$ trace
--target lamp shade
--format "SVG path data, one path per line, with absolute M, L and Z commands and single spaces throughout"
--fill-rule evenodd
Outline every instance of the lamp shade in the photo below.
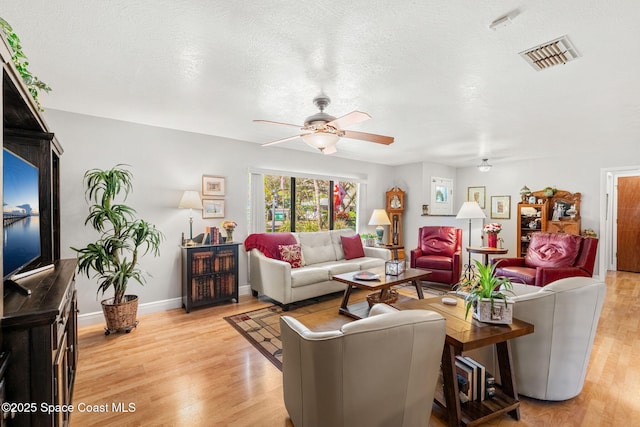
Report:
M 306 134 L 302 136 L 303 141 L 312 147 L 323 150 L 323 149 L 334 146 L 336 145 L 340 138 L 337 134 L 333 133 L 321 132 L 313 132 L 315 133 Z
M 391 223 L 389 218 L 385 210 L 383 209 L 374 209 L 374 210 L 369 221 L 368 225 L 375 225 L 379 226 L 384 225 L 390 225 Z
M 185 190 L 179 204 L 178 208 L 202 209 L 202 202 L 199 194 L 197 191 L 189 190 Z
M 482 210 L 477 202 L 473 201 L 464 202 L 457 214 L 456 219 L 483 219 L 487 217 Z

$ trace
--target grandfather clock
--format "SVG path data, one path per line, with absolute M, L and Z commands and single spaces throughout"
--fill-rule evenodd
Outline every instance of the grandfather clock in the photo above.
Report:
M 389 245 L 399 246 L 403 246 L 402 240 L 402 215 L 405 208 L 405 192 L 396 186 L 392 189 L 386 192 L 386 210 L 391 222 L 389 237 Z

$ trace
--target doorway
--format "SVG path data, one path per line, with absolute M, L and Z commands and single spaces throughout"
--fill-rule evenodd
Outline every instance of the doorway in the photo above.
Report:
M 615 214 L 616 242 L 615 252 L 616 270 L 621 271 L 640 272 L 640 176 L 617 176 L 616 180 L 614 201 L 616 206 Z

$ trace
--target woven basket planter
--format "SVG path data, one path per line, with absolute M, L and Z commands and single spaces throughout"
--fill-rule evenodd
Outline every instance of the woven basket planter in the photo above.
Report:
M 381 293 L 377 292 L 367 295 L 366 299 L 370 308 L 375 304 L 380 303 L 391 304 L 396 302 L 398 298 L 398 292 L 394 290 L 389 290 L 386 294 L 386 298 L 383 300 L 380 299 Z
M 113 298 L 109 298 L 101 301 L 103 312 L 107 326 L 105 330 L 110 332 L 121 331 L 128 332 L 137 325 L 137 321 L 138 297 L 134 295 L 125 295 L 123 303 L 117 304 L 113 304 Z

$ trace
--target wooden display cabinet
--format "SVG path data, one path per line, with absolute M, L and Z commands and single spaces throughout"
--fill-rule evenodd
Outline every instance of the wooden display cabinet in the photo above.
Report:
M 220 302 L 234 300 L 238 303 L 238 248 L 241 243 L 231 243 L 227 244 L 191 246 L 182 246 L 182 305 L 188 314 L 193 308 L 213 305 Z
M 528 248 L 532 233 L 543 231 L 547 231 L 547 218 L 548 210 L 547 203 L 545 202 L 541 204 L 518 203 L 517 220 L 517 246 L 519 249 L 517 256 L 521 257 L 525 256 Z

